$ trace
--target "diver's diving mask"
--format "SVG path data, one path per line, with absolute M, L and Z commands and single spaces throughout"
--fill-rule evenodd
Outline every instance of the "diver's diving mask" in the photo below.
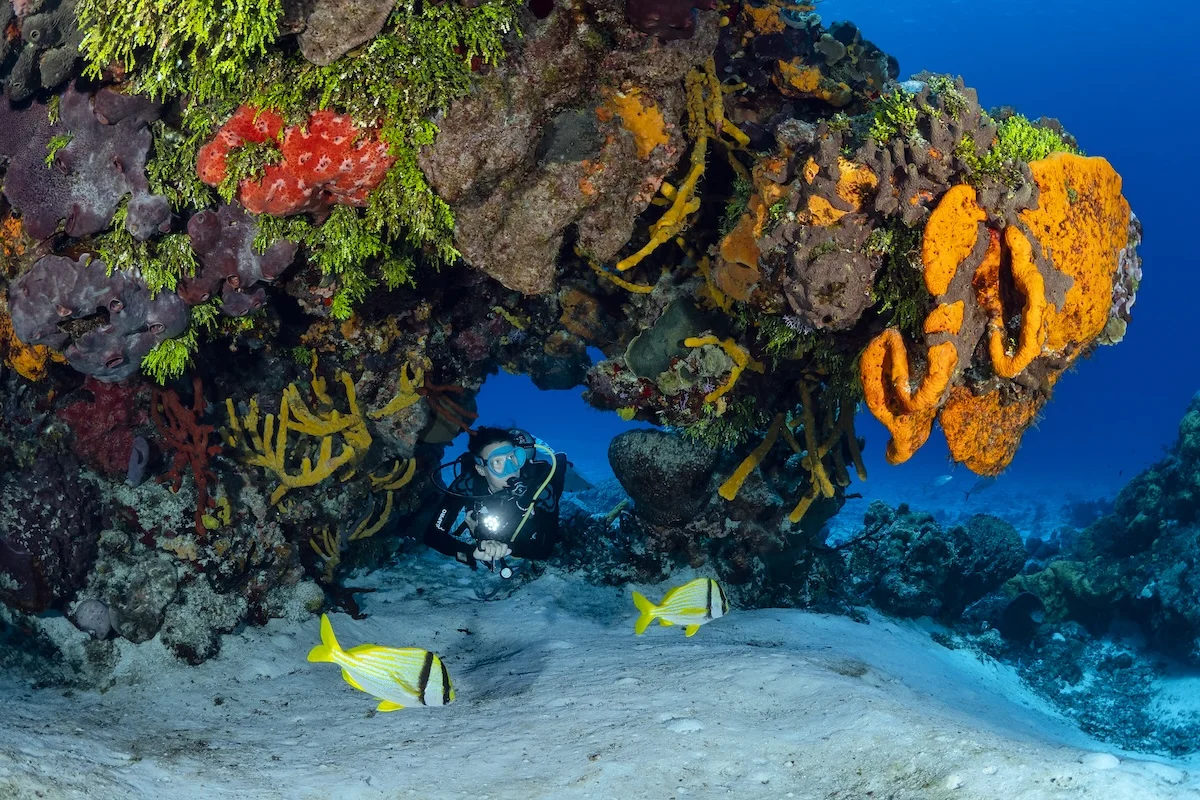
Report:
M 528 456 L 526 448 L 513 445 L 506 445 L 495 448 L 486 459 L 476 456 L 477 463 L 485 465 L 492 474 L 499 478 L 507 477 L 518 474 L 526 463 Z

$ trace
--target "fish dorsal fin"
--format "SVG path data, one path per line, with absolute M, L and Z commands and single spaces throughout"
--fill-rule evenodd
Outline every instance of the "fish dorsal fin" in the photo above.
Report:
M 362 691 L 366 691 L 354 678 L 349 671 L 343 668 L 342 671 L 342 676 L 346 683 L 347 683 L 356 689 Z
M 376 711 L 383 712 L 388 712 L 402 709 L 406 707 L 404 706 L 389 700 L 382 700 L 377 707 Z
M 366 643 L 354 647 L 344 652 L 350 655 L 362 657 L 378 650 L 383 650 L 384 648 L 378 645 Z

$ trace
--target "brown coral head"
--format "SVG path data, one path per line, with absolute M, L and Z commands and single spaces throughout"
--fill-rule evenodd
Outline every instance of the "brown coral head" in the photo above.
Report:
M 716 8 L 716 0 L 626 0 L 626 17 L 630 24 L 637 29 L 665 41 L 691 38 L 694 32 L 698 10 L 711 10 Z

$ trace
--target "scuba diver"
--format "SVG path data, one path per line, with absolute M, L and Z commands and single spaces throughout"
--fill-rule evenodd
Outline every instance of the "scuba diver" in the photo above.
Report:
M 510 556 L 516 559 L 538 560 L 547 558 L 559 536 L 559 499 L 562 493 L 568 464 L 565 454 L 556 452 L 523 430 L 481 427 L 470 433 L 468 452 L 454 462 L 439 467 L 434 477 L 446 494 L 423 536 L 426 545 L 475 569 L 479 561 L 487 562 L 489 570 L 507 580 L 517 571 L 505 560 Z M 441 468 L 457 464 L 459 472 L 447 486 L 441 483 Z

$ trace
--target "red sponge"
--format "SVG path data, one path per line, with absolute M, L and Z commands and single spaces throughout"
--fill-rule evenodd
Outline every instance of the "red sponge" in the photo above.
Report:
M 238 198 L 244 207 L 253 213 L 281 216 L 322 210 L 333 204 L 366 206 L 368 194 L 381 182 L 394 161 L 375 130 L 356 127 L 350 117 L 326 110 L 313 113 L 305 125 L 288 127 L 283 133 L 281 148 L 283 161 L 265 168 L 262 179 L 242 181 Z M 255 119 L 256 109 L 243 105 L 221 129 L 213 141 L 201 148 L 197 164 L 198 175 L 208 185 L 217 185 L 225 178 L 228 153 L 248 142 L 278 141 L 283 120 L 272 112 L 263 112 Z

